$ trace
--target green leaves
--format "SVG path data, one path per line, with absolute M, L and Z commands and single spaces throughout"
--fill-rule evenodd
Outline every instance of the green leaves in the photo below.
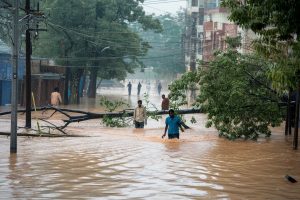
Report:
M 143 0 L 83 0 L 85 1 L 72 0 L 67 1 L 59 0 L 55 1 L 45 1 L 42 5 L 42 9 L 47 14 L 48 26 L 48 31 L 40 34 L 39 40 L 34 42 L 34 55 L 41 56 L 50 57 L 55 60 L 56 64 L 78 67 L 95 67 L 99 68 L 97 76 L 102 79 L 124 79 L 128 73 L 133 73 L 134 69 L 142 65 L 139 57 L 145 55 L 151 46 L 139 36 L 139 34 L 131 29 L 130 25 L 135 23 L 140 24 L 140 27 L 145 30 L 153 30 L 160 33 L 162 29 L 160 22 L 151 15 L 146 15 L 140 3 Z
M 256 52 L 272 62 L 273 64 L 268 73 L 268 77 L 272 80 L 272 85 L 278 92 L 283 93 L 290 89 L 295 89 L 297 83 L 300 79 L 296 75 L 300 68 L 299 65 L 300 56 L 299 43 L 300 25 L 299 21 L 300 15 L 299 8 L 300 10 L 300 1 L 296 0 L 251 0 L 243 1 L 244 3 L 238 0 L 223 0 L 222 5 L 230 9 L 231 12 L 229 18 L 234 22 L 244 28 L 250 29 L 256 33 L 258 38 L 253 42 Z
M 275 91 L 270 86 L 271 82 L 268 78 L 266 74 L 269 68 L 270 64 L 260 58 L 253 55 L 242 55 L 232 48 L 228 48 L 225 52 L 217 54 L 214 60 L 206 65 L 201 65 L 197 72 L 190 72 L 183 75 L 181 79 L 174 82 L 170 87 L 172 101 L 177 101 L 184 97 L 185 92 L 192 83 L 196 83 L 200 91 L 197 100 L 196 105 L 201 107 L 208 115 L 208 120 L 206 127 L 214 126 L 219 131 L 219 135 L 232 140 L 237 138 L 252 139 L 256 139 L 261 135 L 268 137 L 271 133 L 268 127 L 271 125 L 279 125 L 282 120 L 281 115 L 281 110 L 278 105 L 279 97 Z M 232 39 L 227 41 L 233 43 L 228 46 L 235 47 L 237 42 Z

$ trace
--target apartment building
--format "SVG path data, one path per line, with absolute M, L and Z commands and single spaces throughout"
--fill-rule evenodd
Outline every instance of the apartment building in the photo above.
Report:
M 185 62 L 186 70 L 189 71 L 195 71 L 196 69 L 196 63 L 197 59 L 202 60 L 203 33 L 204 13 L 204 0 L 187 0 L 186 22 L 186 31 L 183 37 L 185 56 Z
M 235 24 L 228 20 L 229 13 L 227 9 L 220 7 L 221 0 L 187 0 L 186 23 L 186 31 L 183 38 L 185 54 L 185 65 L 187 71 L 193 71 L 197 69 L 197 60 L 201 60 L 205 62 L 210 61 L 213 57 L 214 52 L 217 50 L 225 50 L 227 46 L 225 41 L 226 37 L 235 37 L 239 35 L 243 38 L 242 41 L 243 45 L 240 50 L 242 53 L 249 52 L 249 45 L 251 41 L 256 36 L 250 31 L 244 31 Z

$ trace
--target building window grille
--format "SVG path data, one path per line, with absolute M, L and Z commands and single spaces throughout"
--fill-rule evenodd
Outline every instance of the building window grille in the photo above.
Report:
M 198 0 L 192 0 L 192 6 L 194 7 L 198 6 Z

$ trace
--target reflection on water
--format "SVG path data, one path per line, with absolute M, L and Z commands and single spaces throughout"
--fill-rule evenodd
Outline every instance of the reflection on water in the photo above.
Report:
M 73 127 L 72 131 L 80 131 L 92 137 L 74 138 L 19 138 L 19 147 L 17 155 L 9 155 L 9 138 L 0 137 L 0 197 L 9 199 L 22 198 L 26 199 L 41 198 L 61 199 L 72 198 L 101 199 L 252 199 L 299 199 L 300 193 L 300 185 L 290 183 L 283 178 L 287 174 L 293 175 L 296 179 L 300 179 L 300 152 L 291 150 L 290 142 L 285 140 L 282 133 L 275 133 L 270 140 L 262 140 L 258 142 L 242 141 L 231 142 L 217 137 L 215 132 L 202 128 L 201 124 L 182 134 L 180 140 L 174 140 L 160 139 L 163 132 L 163 126 L 143 130 L 127 129 L 111 129 L 90 127 L 86 124 L 80 128 Z

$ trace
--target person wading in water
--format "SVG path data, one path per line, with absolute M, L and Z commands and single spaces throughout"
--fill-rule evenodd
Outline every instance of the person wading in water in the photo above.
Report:
M 165 122 L 166 126 L 165 127 L 164 134 L 162 136 L 163 139 L 166 135 L 167 129 L 168 131 L 168 137 L 169 139 L 173 139 L 175 138 L 179 139 L 179 127 L 183 133 L 184 131 L 184 130 L 181 126 L 182 122 L 180 118 L 176 115 L 175 114 L 173 109 L 170 109 L 169 112 L 169 117 L 167 117 Z
M 134 120 L 135 128 L 144 128 L 144 125 L 147 125 L 147 122 L 146 109 L 143 105 L 142 107 L 142 100 L 138 100 L 138 106 L 139 107 L 135 108 L 134 113 L 134 117 L 133 115 Z

